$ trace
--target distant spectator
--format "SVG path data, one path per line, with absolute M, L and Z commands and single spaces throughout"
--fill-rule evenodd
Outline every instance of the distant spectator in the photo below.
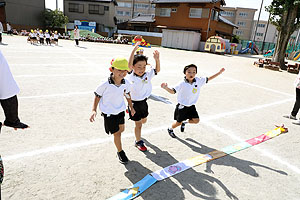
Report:
M 7 34 L 12 35 L 13 33 L 12 28 L 9 22 L 7 22 Z
M 74 31 L 74 37 L 76 44 L 77 47 L 79 44 L 80 34 L 80 30 L 79 30 L 77 25 L 76 24 Z

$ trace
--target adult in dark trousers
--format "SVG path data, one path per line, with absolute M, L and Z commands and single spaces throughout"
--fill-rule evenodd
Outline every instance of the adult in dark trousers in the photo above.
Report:
M 5 120 L 3 124 L 6 126 L 14 128 L 15 130 L 19 128 L 24 129 L 29 127 L 29 126 L 21 122 L 18 116 L 18 103 L 17 94 L 18 94 L 20 90 L 16 82 L 13 77 L 8 64 L 6 60 L 1 51 L 0 52 L 0 102 L 5 114 Z M 0 134 L 1 132 L 1 128 L 2 124 L 0 121 Z
M 297 117 L 296 117 L 299 111 L 300 107 L 300 71 L 294 83 L 294 85 L 296 89 L 296 100 L 292 111 L 290 115 L 285 115 L 284 117 L 295 120 L 297 120 Z M 293 124 L 295 124 L 300 125 L 300 119 L 297 121 L 293 122 Z

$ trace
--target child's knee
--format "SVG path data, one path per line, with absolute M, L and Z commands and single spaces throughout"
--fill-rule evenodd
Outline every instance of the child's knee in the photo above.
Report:
M 198 118 L 194 118 L 190 121 L 193 123 L 198 124 L 200 121 L 200 119 Z

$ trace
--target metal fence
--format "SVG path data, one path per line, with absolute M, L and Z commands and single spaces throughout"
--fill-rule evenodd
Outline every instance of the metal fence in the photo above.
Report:
M 271 49 L 275 48 L 275 43 L 264 42 L 266 43 L 264 43 L 264 47 L 263 51 L 265 52 L 269 50 L 273 50 Z M 256 45 L 260 52 L 262 51 L 263 42 L 255 42 Z M 241 40 L 242 48 L 246 48 L 247 44 L 249 41 L 250 40 Z

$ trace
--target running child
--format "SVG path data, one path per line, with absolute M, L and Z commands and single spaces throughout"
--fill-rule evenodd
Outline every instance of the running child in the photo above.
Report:
M 175 110 L 174 115 L 174 120 L 176 120 L 168 130 L 169 135 L 173 138 L 177 138 L 173 131 L 176 127 L 181 126 L 181 132 L 184 132 L 185 126 L 188 123 L 196 124 L 200 122 L 199 117 L 195 105 L 199 97 L 201 87 L 205 85 L 209 81 L 215 78 L 221 74 L 226 70 L 223 68 L 217 73 L 209 77 L 196 77 L 197 71 L 197 65 L 191 64 L 184 67 L 183 73 L 185 74 L 184 80 L 180 82 L 173 88 L 168 87 L 167 83 L 161 83 L 161 87 L 170 93 L 173 94 L 177 93 L 177 99 L 178 103 Z
M 94 122 L 97 114 L 97 108 L 98 104 L 104 118 L 104 125 L 106 133 L 114 135 L 114 143 L 117 149 L 117 153 L 119 160 L 122 164 L 126 164 L 129 161 L 124 151 L 122 150 L 121 135 L 125 128 L 124 126 L 125 122 L 125 114 L 126 106 L 124 100 L 124 95 L 129 105 L 130 111 L 134 116 L 135 111 L 132 105 L 130 94 L 130 85 L 129 81 L 124 78 L 129 70 L 128 66 L 128 62 L 125 58 L 119 57 L 112 61 L 111 68 L 112 68 L 112 72 L 108 80 L 104 82 L 98 87 L 94 93 L 95 95 L 94 102 L 90 119 L 91 122 Z
M 148 114 L 148 109 L 147 98 L 151 95 L 152 89 L 151 79 L 160 71 L 160 64 L 159 53 L 156 49 L 153 54 L 154 60 L 155 58 L 156 65 L 155 69 L 151 68 L 146 71 L 146 69 L 148 58 L 143 55 L 133 55 L 139 47 L 139 41 L 135 46 L 131 54 L 129 61 L 129 67 L 134 71 L 126 77 L 132 85 L 131 86 L 131 95 L 133 106 L 136 112 L 134 116 L 129 112 L 130 118 L 131 120 L 135 121 L 135 146 L 141 151 L 147 151 L 146 147 L 143 140 L 141 138 L 141 133 L 142 125 L 146 123 Z

